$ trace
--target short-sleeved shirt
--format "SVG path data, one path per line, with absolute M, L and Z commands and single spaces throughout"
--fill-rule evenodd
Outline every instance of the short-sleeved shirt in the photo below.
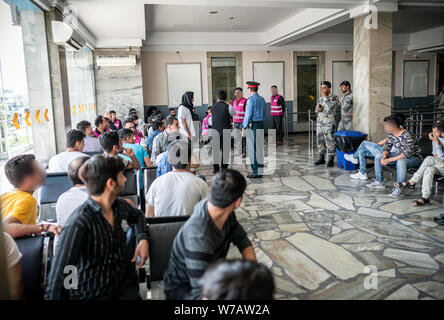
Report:
M 165 216 L 177 216 L 190 215 L 193 211 L 194 207 L 198 202 L 207 197 L 208 193 L 208 186 L 206 182 L 200 178 L 189 172 L 176 172 L 169 172 L 154 180 L 147 194 L 147 204 L 154 207 L 154 217 Z
M 6 193 L 0 196 L 1 212 L 3 219 L 10 216 L 17 219 L 23 224 L 36 224 L 37 208 L 37 204 L 35 199 L 30 193 L 23 191 L 18 190 Z
M 3 234 L 4 238 L 4 249 L 5 249 L 7 265 L 9 269 L 16 265 L 16 264 L 20 262 L 22 255 L 18 248 L 17 244 L 14 240 L 8 233 L 4 232 Z
M 88 136 L 84 138 L 84 147 L 82 151 L 85 152 L 102 152 L 102 149 L 99 141 L 96 137 Z
M 81 152 L 75 151 L 70 152 L 66 151 L 58 154 L 52 157 L 49 162 L 48 167 L 48 172 L 66 172 L 68 171 L 68 167 L 71 161 L 77 158 L 85 156 L 89 156 Z
M 56 205 L 56 209 L 57 223 L 63 226 L 66 222 L 72 213 L 79 207 L 87 200 L 89 196 L 85 186 L 78 187 L 74 186 L 60 196 L 57 201 Z
M 385 145 L 383 147 L 383 151 L 391 152 L 392 151 L 399 154 L 403 154 L 405 158 L 416 157 L 420 157 L 420 151 L 418 142 L 412 134 L 405 129 L 398 137 L 394 135 L 390 134 L 387 137 Z
M 181 105 L 178 110 L 178 120 L 180 131 L 180 133 L 186 136 L 187 136 L 187 133 L 183 126 L 181 119 L 185 119 L 187 125 L 191 135 L 193 138 L 196 134 L 193 122 L 193 120 L 191 112 L 187 107 Z
M 141 167 L 143 167 L 145 166 L 144 162 L 144 158 L 149 156 L 145 148 L 142 146 L 138 144 L 132 144 L 127 143 L 123 144 L 124 149 L 125 148 L 129 148 L 133 149 L 135 155 L 139 162 Z M 140 184 L 141 188 L 143 188 L 143 177 L 142 170 L 139 170 Z

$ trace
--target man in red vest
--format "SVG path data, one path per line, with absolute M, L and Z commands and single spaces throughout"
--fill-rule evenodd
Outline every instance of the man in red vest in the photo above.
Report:
M 278 94 L 278 89 L 276 85 L 272 85 L 271 88 L 271 93 L 272 95 L 270 101 L 270 113 L 272 120 L 272 129 L 276 129 L 276 135 L 277 145 L 282 145 L 283 141 L 282 120 L 285 109 L 285 102 L 284 97 Z
M 246 107 L 247 103 L 247 99 L 243 97 L 243 93 L 242 88 L 239 87 L 235 89 L 235 99 L 232 103 L 232 105 L 235 111 L 235 115 L 233 117 L 233 128 L 236 129 L 242 130 L 242 125 L 245 115 Z M 242 158 L 246 158 L 246 138 L 242 136 Z M 236 147 L 235 145 L 235 150 L 239 150 L 239 145 L 237 145 Z

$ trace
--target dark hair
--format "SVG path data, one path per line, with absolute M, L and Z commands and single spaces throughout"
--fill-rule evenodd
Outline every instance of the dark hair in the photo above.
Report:
M 100 116 L 96 116 L 98 117 L 96 118 L 94 123 L 97 128 L 101 123 L 102 125 L 102 123 L 105 118 L 105 117 L 98 115 Z
M 80 184 L 84 184 L 82 180 L 80 179 L 79 175 L 79 171 L 81 167 L 84 163 L 90 159 L 91 158 L 87 156 L 84 156 L 76 158 L 69 163 L 68 168 L 68 176 L 71 181 L 73 185 Z
M 173 168 L 180 170 L 186 168 L 190 161 L 191 157 L 191 144 L 189 141 L 181 140 L 177 140 L 169 144 L 167 149 L 168 155 L 168 161 Z
M 139 119 L 138 115 L 136 114 L 132 114 L 131 116 L 134 120 L 134 121 Z
M 157 130 L 161 127 L 162 127 L 163 124 L 162 121 L 158 121 L 154 122 L 152 126 L 153 128 L 153 130 Z
M 250 89 L 250 90 L 254 92 L 258 92 L 258 87 L 252 86 L 248 88 Z
M 276 88 L 277 90 L 277 86 L 276 85 L 272 85 L 271 88 Z
M 66 134 L 66 144 L 67 148 L 74 148 L 77 142 L 81 142 L 85 137 L 85 133 L 82 131 L 75 129 L 71 129 L 73 130 L 69 130 Z
M 137 113 L 137 110 L 134 108 L 130 108 L 129 111 L 129 115 L 135 113 Z
M 350 82 L 346 80 L 345 80 L 341 82 L 340 85 L 340 86 L 344 85 L 349 87 L 350 89 L 351 85 Z
M 130 116 L 128 116 L 124 118 L 123 125 L 124 126 L 128 123 L 134 123 L 134 117 Z
M 109 123 L 111 120 L 108 118 L 107 117 L 103 117 L 103 119 Z
M 176 118 L 172 116 L 168 116 L 165 121 L 165 126 L 169 126 L 173 125 L 175 120 L 177 120 Z
M 85 133 L 87 128 L 90 127 L 91 127 L 91 123 L 89 121 L 83 120 L 79 122 L 76 127 L 77 129 L 78 130 L 79 130 Z
M 437 121 L 436 127 L 440 132 L 444 132 L 444 121 Z
M 243 175 L 238 171 L 231 169 L 227 169 L 216 174 L 211 183 L 211 187 L 210 202 L 214 205 L 222 208 L 226 208 L 236 201 L 238 198 L 242 196 L 246 188 L 246 181 Z
M 34 168 L 33 163 L 35 160 L 35 156 L 32 154 L 27 154 L 23 155 L 19 155 L 12 158 L 6 162 L 5 167 L 5 174 L 9 182 L 15 187 L 20 187 L 26 177 L 34 173 Z
M 269 269 L 262 264 L 254 261 L 232 260 L 225 260 L 212 265 L 206 270 L 201 280 L 203 291 L 203 297 L 209 300 L 273 300 L 273 295 L 275 288 L 273 276 Z
M 113 110 L 109 111 L 110 116 L 111 114 L 115 114 L 117 113 Z
M 328 81 L 321 81 L 321 86 L 324 85 L 325 85 L 329 88 L 331 88 L 331 83 Z
M 236 86 L 235 91 L 240 90 L 242 93 L 243 89 L 241 87 L 237 87 Z
M 109 131 L 101 134 L 99 138 L 99 141 L 102 148 L 105 152 L 111 152 L 113 148 L 115 145 L 119 146 L 120 140 L 119 135 L 117 131 Z
M 130 130 L 132 129 L 123 128 L 118 130 L 118 134 L 120 139 L 128 139 L 126 138 L 132 135 L 134 135 L 134 131 Z
M 388 116 L 383 119 L 384 122 L 387 122 L 393 125 L 394 125 L 399 128 L 400 126 L 400 121 L 399 117 L 393 114 L 393 115 Z
M 224 90 L 219 90 L 217 93 L 217 98 L 220 100 L 226 100 L 227 98 L 227 92 Z
M 92 195 L 99 195 L 103 193 L 108 179 L 113 179 L 111 180 L 117 181 L 117 177 L 120 172 L 124 170 L 124 165 L 123 160 L 119 157 L 108 157 L 101 155 L 96 155 L 91 158 L 83 165 L 81 167 L 79 172 L 79 176 L 86 186 L 89 194 Z
M 171 108 L 170 107 L 169 112 L 174 111 L 176 110 L 173 108 Z
M 399 119 L 399 126 L 403 126 L 405 125 L 406 117 L 404 114 L 400 113 L 395 113 L 397 114 L 393 114 Z

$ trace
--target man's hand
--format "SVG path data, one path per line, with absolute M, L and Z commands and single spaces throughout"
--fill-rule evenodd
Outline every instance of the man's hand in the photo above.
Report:
M 387 166 L 390 162 L 388 158 L 383 158 L 382 160 L 381 158 L 380 164 L 383 166 Z
M 242 130 L 242 137 L 245 137 L 246 135 L 246 130 L 244 127 Z
M 431 141 L 437 141 L 438 139 L 438 138 L 432 131 L 428 136 Z
M 319 105 L 319 106 L 316 107 L 316 111 L 321 112 L 323 111 L 323 107 Z
M 149 255 L 149 251 L 148 242 L 147 240 L 141 240 L 138 245 L 135 251 L 135 253 L 131 261 L 131 262 L 135 262 L 137 261 L 137 257 L 140 257 L 140 259 L 137 265 L 139 269 L 141 267 L 145 264 L 145 263 Z
M 132 148 L 124 148 L 123 153 L 129 157 L 132 158 L 134 157 L 134 152 Z

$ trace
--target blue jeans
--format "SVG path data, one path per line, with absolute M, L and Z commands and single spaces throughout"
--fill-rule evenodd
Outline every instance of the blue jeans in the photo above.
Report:
M 383 181 L 383 167 L 380 163 L 383 156 L 382 151 L 383 151 L 383 147 L 371 142 L 367 141 L 363 141 L 354 155 L 354 157 L 359 159 L 360 165 L 360 171 L 365 174 L 366 170 L 366 162 L 365 157 L 374 159 L 374 165 L 375 171 L 376 181 L 381 182 Z M 401 183 L 405 181 L 407 170 L 408 168 L 413 167 L 419 166 L 421 162 L 419 158 L 415 157 L 406 158 L 400 159 L 395 162 L 390 163 L 391 166 L 396 165 L 397 175 L 397 182 Z M 390 158 L 399 155 L 396 153 L 391 152 L 388 157 Z

